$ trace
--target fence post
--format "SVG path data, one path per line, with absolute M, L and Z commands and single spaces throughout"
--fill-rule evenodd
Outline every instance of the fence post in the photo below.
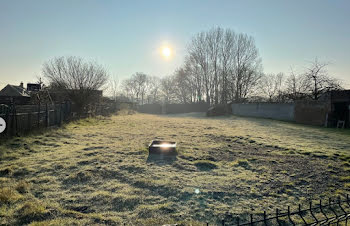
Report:
M 30 111 L 27 115 L 28 118 L 27 121 L 28 119 L 27 124 L 28 124 L 28 128 L 27 129 L 29 133 L 30 131 L 32 126 L 31 117 L 31 113 Z
M 38 110 L 37 115 L 38 113 L 37 120 L 37 126 L 39 129 L 40 123 L 40 102 L 39 100 L 38 106 Z
M 10 122 L 11 112 L 11 108 L 9 108 L 7 113 L 5 121 L 6 121 L 7 126 L 5 130 L 5 131 L 8 137 L 10 135 L 9 130 L 10 132 Z
M 19 136 L 19 132 L 18 125 L 17 114 L 16 107 L 14 104 L 14 109 L 15 123 L 15 132 L 16 130 L 15 135 L 18 136 Z
M 46 112 L 45 117 L 46 121 L 45 119 L 46 123 L 46 127 L 49 127 L 49 114 L 48 105 L 46 102 L 46 110 L 45 114 Z
M 63 109 L 63 105 L 61 102 L 60 107 L 60 117 L 59 126 L 63 125 L 62 124 L 63 118 L 63 111 L 62 113 Z
M 57 121 L 57 108 L 56 104 L 54 106 L 53 104 L 54 114 L 55 121 L 54 119 L 55 123 L 53 124 L 57 125 L 58 124 Z

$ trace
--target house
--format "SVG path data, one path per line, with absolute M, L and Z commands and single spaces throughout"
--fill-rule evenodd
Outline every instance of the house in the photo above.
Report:
M 0 92 L 0 104 L 9 104 L 13 103 L 18 104 L 27 104 L 29 103 L 31 98 L 29 93 L 23 86 L 23 82 L 21 82 L 19 86 L 11 85 L 9 84 L 3 88 Z

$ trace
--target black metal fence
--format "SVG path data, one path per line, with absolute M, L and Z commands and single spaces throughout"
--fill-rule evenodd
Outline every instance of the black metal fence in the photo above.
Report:
M 247 217 L 250 219 L 242 219 L 242 217 L 235 217 L 231 215 L 227 215 L 222 221 L 222 225 L 235 225 L 239 226 L 256 225 L 281 225 L 279 226 L 289 225 L 350 225 L 350 199 L 348 194 L 346 197 L 342 199 L 339 197 L 335 199 L 329 199 L 325 201 L 320 200 L 319 202 L 315 203 L 309 202 L 307 207 L 300 205 L 299 204 L 297 208 L 293 209 L 289 206 L 283 211 L 276 209 L 276 213 L 268 215 L 265 210 L 265 213 L 255 215 L 251 214 Z

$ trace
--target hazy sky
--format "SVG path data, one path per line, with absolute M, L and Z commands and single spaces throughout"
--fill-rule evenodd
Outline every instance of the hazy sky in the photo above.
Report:
M 171 74 L 183 61 L 187 46 L 192 36 L 199 32 L 218 26 L 249 34 L 254 37 L 263 61 L 264 71 L 268 73 L 289 72 L 292 65 L 297 71 L 302 71 L 308 63 L 317 57 L 322 61 L 330 61 L 329 72 L 346 83 L 346 87 L 350 88 L 350 1 L 325 0 L 261 1 L 243 0 L 213 1 L 195 0 L 129 1 L 86 1 L 71 0 L 67 1 L 35 0 L 28 1 L 0 0 L 0 88 L 9 83 L 16 84 L 36 81 L 36 76 L 40 75 L 43 62 L 56 56 L 74 55 L 97 61 L 105 66 L 111 74 L 116 76 L 121 80 L 136 72 L 143 72 L 153 75 L 162 76 Z M 158 50 L 165 43 L 173 48 L 174 54 L 171 60 L 164 60 L 160 55 Z

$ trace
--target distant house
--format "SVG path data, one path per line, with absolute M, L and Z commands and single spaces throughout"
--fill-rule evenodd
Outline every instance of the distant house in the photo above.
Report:
M 30 101 L 30 95 L 28 91 L 23 87 L 23 83 L 22 82 L 19 86 L 11 85 L 9 84 L 3 88 L 0 92 L 0 104 L 8 104 L 12 103 L 19 104 L 28 104 Z

